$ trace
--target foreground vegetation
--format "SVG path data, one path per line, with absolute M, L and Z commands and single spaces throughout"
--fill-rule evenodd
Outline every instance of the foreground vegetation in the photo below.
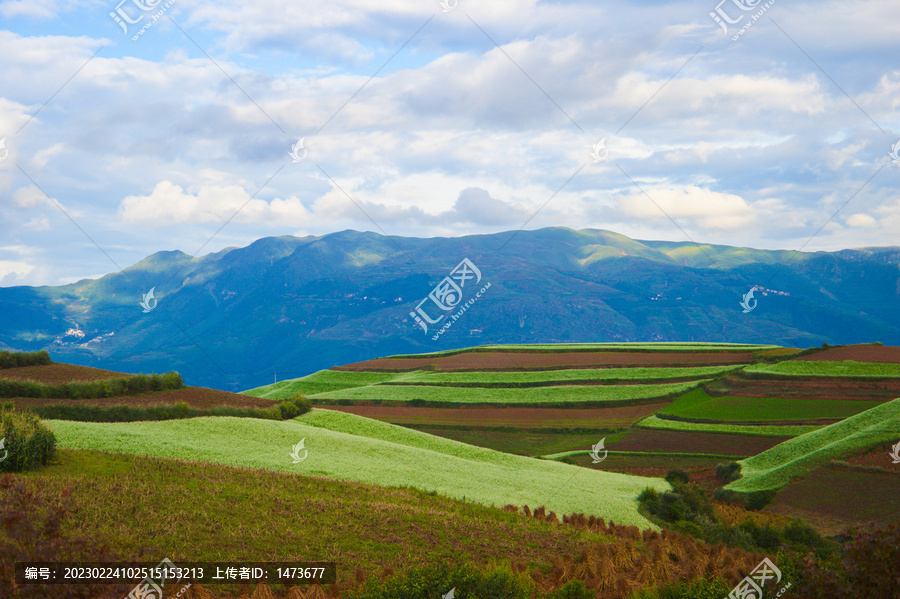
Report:
M 55 454 L 56 439 L 52 432 L 41 422 L 39 417 L 33 413 L 15 410 L 11 402 L 0 404 L 0 472 L 21 472 L 35 469 L 47 463 Z
M 18 599 L 34 597 L 116 599 L 126 596 L 132 585 L 49 587 L 11 585 L 15 561 L 109 561 L 117 559 L 154 562 L 166 555 L 175 562 L 216 561 L 320 560 L 337 562 L 338 583 L 323 589 L 317 586 L 286 589 L 279 585 L 237 588 L 229 585 L 193 586 L 188 598 L 234 598 L 240 590 L 256 599 L 436 599 L 454 588 L 459 599 L 721 599 L 766 556 L 775 562 L 797 598 L 892 598 L 900 568 L 900 526 L 880 531 L 857 531 L 829 551 L 805 555 L 802 547 L 818 547 L 819 539 L 800 525 L 781 527 L 723 525 L 734 539 L 750 539 L 752 546 L 770 546 L 775 538 L 795 546 L 761 553 L 720 544 L 712 545 L 673 531 L 656 532 L 615 524 L 578 513 L 559 517 L 541 508 L 507 506 L 500 510 L 413 489 L 392 488 L 292 474 L 108 453 L 61 450 L 58 460 L 39 472 L 0 478 L 0 519 L 10 525 L 0 530 L 0 597 Z

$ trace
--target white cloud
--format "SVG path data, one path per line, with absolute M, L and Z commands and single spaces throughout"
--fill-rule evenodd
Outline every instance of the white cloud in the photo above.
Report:
M 619 197 L 620 207 L 629 215 L 643 219 L 676 218 L 682 217 L 691 219 L 704 228 L 713 229 L 736 229 L 751 226 L 756 220 L 756 215 L 744 199 L 737 195 L 718 192 L 693 186 L 679 187 L 653 187 L 645 188 L 646 194 L 635 193 Z

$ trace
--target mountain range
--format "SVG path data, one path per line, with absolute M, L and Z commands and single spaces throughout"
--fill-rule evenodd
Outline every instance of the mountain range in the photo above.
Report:
M 160 251 L 120 272 L 63 286 L 0 288 L 0 348 L 25 351 L 47 349 L 56 360 L 129 372 L 179 371 L 188 384 L 237 391 L 339 365 L 386 355 L 424 352 L 495 343 L 638 341 L 716 341 L 778 344 L 797 347 L 879 341 L 900 346 L 900 247 L 865 248 L 826 252 L 775 251 L 688 242 L 640 241 L 607 230 L 555 228 L 448 238 L 392 237 L 350 230 L 321 236 L 263 238 L 243 248 L 230 248 L 196 258 L 179 251 Z

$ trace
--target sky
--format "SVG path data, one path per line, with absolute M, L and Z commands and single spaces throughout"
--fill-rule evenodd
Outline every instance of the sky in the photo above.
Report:
M 350 228 L 396 236 L 457 236 L 556 226 L 612 230 L 636 238 L 811 251 L 900 244 L 900 4 L 896 0 L 818 1 L 764 0 L 609 2 L 489 0 L 218 0 L 0 0 L 0 286 L 63 284 L 118 271 L 160 250 L 200 255 L 275 235 L 321 235 Z

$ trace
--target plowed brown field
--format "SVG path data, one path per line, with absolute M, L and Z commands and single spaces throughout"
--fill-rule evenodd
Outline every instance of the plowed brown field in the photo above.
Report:
M 70 382 L 99 380 L 113 378 L 121 378 L 131 376 L 129 374 L 99 369 L 91 367 L 79 366 L 61 363 L 54 363 L 46 365 L 29 366 L 0 369 L 0 378 L 20 380 L 31 380 L 39 383 L 56 384 Z
M 824 535 L 838 534 L 848 527 L 862 525 L 868 521 L 883 525 L 900 522 L 900 504 L 896 501 L 900 487 L 900 474 L 869 472 L 823 466 L 801 480 L 792 483 L 780 491 L 765 511 L 791 517 L 801 517 Z
M 479 408 L 475 407 L 451 408 L 396 407 L 390 406 L 317 406 L 325 409 L 336 410 L 395 424 L 424 425 L 432 424 L 449 425 L 461 425 L 489 427 L 544 428 L 624 428 L 664 407 L 666 403 L 652 404 L 613 408 L 581 409 L 535 408 Z
M 676 352 L 557 352 L 544 354 L 513 352 L 473 352 L 452 355 L 417 358 L 381 358 L 334 367 L 333 370 L 399 372 L 428 368 L 440 371 L 468 370 L 475 371 L 514 370 L 533 370 L 635 366 L 681 366 L 748 364 L 753 356 L 751 352 L 706 352 L 698 353 Z
M 831 349 L 793 359 L 811 361 L 833 361 L 852 360 L 860 362 L 900 363 L 900 347 L 894 346 L 852 345 Z
M 717 455 L 752 456 L 770 448 L 792 437 L 777 437 L 684 431 L 674 431 L 647 429 L 631 429 L 620 440 L 607 442 L 607 449 L 617 451 L 661 452 L 682 453 L 701 453 Z
M 183 401 L 193 408 L 210 408 L 224 406 L 251 408 L 257 407 L 264 408 L 272 407 L 275 403 L 270 400 L 218 390 L 196 387 L 185 387 L 181 389 L 129 396 L 78 400 L 50 398 L 20 398 L 4 399 L 4 401 L 13 401 L 17 407 L 22 408 L 47 405 L 87 405 L 108 407 L 122 405 L 134 407 L 145 407 L 157 405 L 170 405 Z
M 885 379 L 868 381 L 860 380 L 848 380 L 844 378 L 798 378 L 787 380 L 746 379 L 737 377 L 729 377 L 726 382 L 728 389 L 727 394 L 711 389 L 711 395 L 728 395 L 746 397 L 775 397 L 805 399 L 858 400 L 881 400 L 888 401 L 900 396 L 900 379 Z

